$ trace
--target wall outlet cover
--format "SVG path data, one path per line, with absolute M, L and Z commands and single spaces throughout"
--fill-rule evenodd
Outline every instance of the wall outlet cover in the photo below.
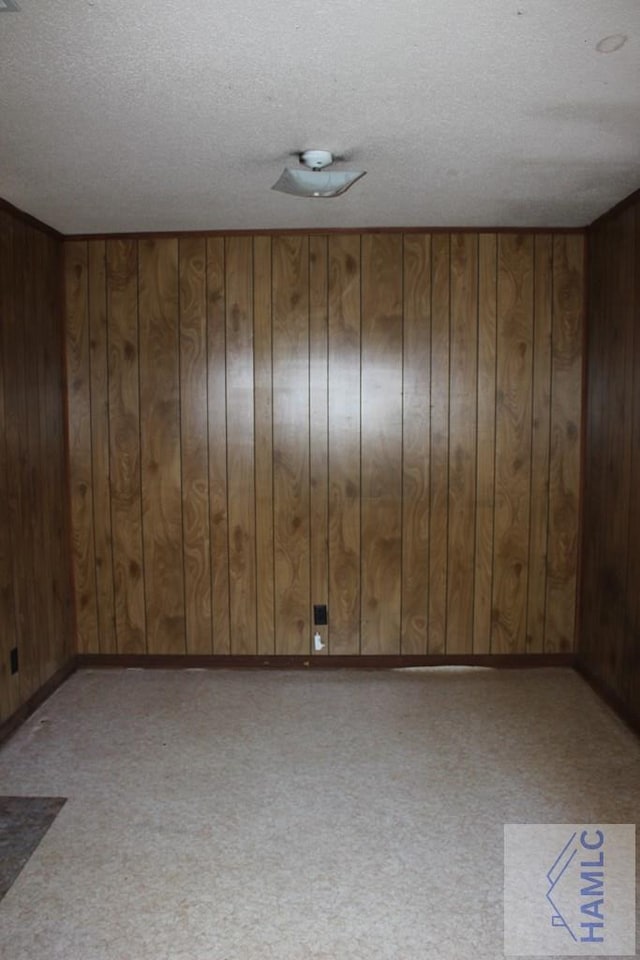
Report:
M 314 603 L 313 609 L 314 625 L 318 626 L 321 625 L 328 625 L 328 620 L 327 605 L 321 604 L 315 605 Z

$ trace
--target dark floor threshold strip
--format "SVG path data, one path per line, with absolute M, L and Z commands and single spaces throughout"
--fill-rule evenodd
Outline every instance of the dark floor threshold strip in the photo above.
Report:
M 40 843 L 66 801 L 66 798 L 50 797 L 0 797 L 0 900 L 3 898 Z

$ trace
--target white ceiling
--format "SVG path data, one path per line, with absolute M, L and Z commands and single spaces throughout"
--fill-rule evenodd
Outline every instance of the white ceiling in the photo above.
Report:
M 583 226 L 640 185 L 640 0 L 285 0 L 18 0 L 20 11 L 0 13 L 0 196 L 66 233 L 259 228 L 402 226 Z M 340 199 L 306 200 L 270 191 L 290 152 L 319 147 L 350 156 L 349 166 L 367 169 L 367 176 Z

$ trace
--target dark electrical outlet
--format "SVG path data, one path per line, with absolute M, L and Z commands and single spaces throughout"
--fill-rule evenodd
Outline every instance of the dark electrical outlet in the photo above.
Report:
M 10 670 L 12 675 L 16 674 L 19 668 L 18 665 L 18 647 L 13 647 L 10 652 Z
M 313 605 L 314 625 L 318 626 L 323 625 L 327 625 L 328 621 L 327 610 L 327 605 Z

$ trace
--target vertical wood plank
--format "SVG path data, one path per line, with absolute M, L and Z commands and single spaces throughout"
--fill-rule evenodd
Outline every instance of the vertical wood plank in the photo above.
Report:
M 526 643 L 526 652 L 537 653 L 544 651 L 544 640 L 546 609 L 546 588 L 550 418 L 552 293 L 552 236 L 538 234 L 535 239 L 533 362 L 530 536 Z
M 68 396 L 64 361 L 65 339 L 64 298 L 62 282 L 63 265 L 63 245 L 57 239 L 49 238 L 50 262 L 53 308 L 56 314 L 52 321 L 54 332 L 51 348 L 52 392 L 56 399 L 47 406 L 51 419 L 48 434 L 54 446 L 56 467 L 53 482 L 49 491 L 51 506 L 48 514 L 53 518 L 57 561 L 52 572 L 52 587 L 60 637 L 57 645 L 60 667 L 75 653 L 75 621 L 71 567 L 69 552 L 71 525 L 68 489 L 67 411 Z
M 18 252 L 16 271 L 17 286 L 16 291 L 17 316 L 22 329 L 23 377 L 21 385 L 24 395 L 24 421 L 23 448 L 24 459 L 21 465 L 22 506 L 21 533 L 29 562 L 29 571 L 22 585 L 26 629 L 23 633 L 20 651 L 20 689 L 21 699 L 25 700 L 36 690 L 40 682 L 40 668 L 37 644 L 41 631 L 38 582 L 40 575 L 40 551 L 36 536 L 35 495 L 37 440 L 35 429 L 38 411 L 34 407 L 34 394 L 37 399 L 37 379 L 34 375 L 33 362 L 33 339 L 36 320 L 34 313 L 35 267 L 32 257 L 31 228 L 22 223 L 16 223 L 14 229 L 14 239 Z
M 626 360 L 629 344 L 619 300 L 627 294 L 621 290 L 620 262 L 623 258 L 624 232 L 617 218 L 605 222 L 598 231 L 602 239 L 600 256 L 592 255 L 593 268 L 598 263 L 599 275 L 592 280 L 590 301 L 591 305 L 589 387 L 597 392 L 589 400 L 588 408 L 591 413 L 594 435 L 588 459 L 597 464 L 591 502 L 592 511 L 587 529 L 594 531 L 594 578 L 589 584 L 594 601 L 594 608 L 586 622 L 593 623 L 592 647 L 593 655 L 592 664 L 603 681 L 614 687 L 621 661 L 619 611 L 623 588 L 619 571 L 619 557 L 626 546 L 627 524 L 624 509 L 609 510 L 609 503 L 624 503 L 628 494 L 625 482 L 626 435 L 627 431 L 625 398 L 627 374 Z M 609 637 L 606 645 L 601 642 L 602 635 Z
M 65 632 L 66 613 L 59 601 L 60 590 L 65 589 L 65 601 L 69 604 L 68 583 L 64 570 L 70 562 L 68 529 L 61 523 L 62 511 L 69 495 L 67 486 L 64 438 L 64 410 L 62 321 L 63 279 L 62 244 L 41 231 L 37 231 L 38 259 L 37 269 L 40 277 L 38 380 L 40 434 L 40 458 L 43 481 L 39 494 L 39 508 L 42 524 L 42 591 L 46 630 L 41 647 L 41 682 L 46 681 L 65 663 L 72 652 L 75 638 Z
M 310 437 L 310 518 L 311 604 L 328 604 L 329 584 L 328 545 L 329 530 L 328 505 L 328 242 L 326 236 L 311 236 L 309 246 L 310 345 L 309 421 Z M 323 652 L 326 656 L 330 651 L 331 636 L 329 626 L 314 625 L 313 632 L 318 632 L 326 646 Z
M 432 326 L 431 349 L 431 387 L 430 510 L 429 599 L 428 653 L 445 653 L 447 630 L 447 606 L 446 599 L 448 567 L 449 406 L 450 348 L 450 235 L 436 233 L 432 238 L 431 252 L 432 286 L 431 319 Z
M 40 409 L 40 374 L 43 339 L 44 273 L 40 255 L 37 230 L 29 225 L 25 231 L 26 247 L 25 269 L 23 277 L 25 296 L 25 385 L 27 401 L 28 450 L 28 477 L 29 523 L 32 553 L 31 560 L 32 567 L 28 587 L 29 604 L 32 627 L 28 643 L 28 657 L 22 654 L 23 667 L 27 659 L 28 687 L 24 682 L 26 678 L 24 672 L 21 681 L 21 690 L 31 693 L 43 683 L 48 644 L 45 596 L 44 512 L 42 508 L 45 483 L 45 467 L 42 456 Z
M 254 403 L 252 242 L 250 236 L 226 237 L 226 296 L 227 366 L 227 444 L 229 543 L 229 569 L 231 652 L 235 654 L 256 654 L 255 486 L 254 459 Z
M 580 447 L 581 427 L 583 296 L 582 271 L 584 255 L 583 238 L 575 235 L 555 235 L 553 247 L 553 321 L 552 346 L 551 432 L 549 487 L 549 520 L 547 606 L 545 649 L 550 652 L 566 652 L 574 648 L 574 619 L 577 564 L 578 502 L 580 491 Z
M 99 641 L 99 652 L 104 653 L 117 653 L 115 621 L 110 491 L 108 373 L 108 342 L 106 296 L 106 244 L 102 239 L 88 242 L 88 314 L 90 337 L 91 436 L 93 492 L 93 523 L 95 547 L 95 568 Z
M 180 653 L 186 650 L 182 518 L 179 389 L 178 278 L 178 240 L 154 240 L 140 240 L 138 253 L 140 347 L 140 400 L 143 529 L 147 639 L 149 652 L 159 654 Z
M 625 586 L 628 612 L 625 648 L 625 671 L 628 677 L 627 683 L 619 685 L 626 693 L 628 703 L 640 705 L 640 499 L 636 496 L 631 499 L 629 522 L 629 545 Z M 631 416 L 631 489 L 637 491 L 640 487 L 640 329 L 636 321 L 633 334 Z M 628 241 L 631 275 L 634 279 L 629 288 L 630 311 L 637 319 L 640 315 L 640 204 L 636 203 L 632 211 Z M 640 706 L 635 712 L 640 714 Z
M 309 491 L 309 307 L 308 284 L 308 238 L 282 236 L 273 240 L 273 356 L 274 500 L 276 652 L 282 654 L 302 654 L 310 651 Z
M 475 539 L 475 502 L 477 402 L 478 274 L 478 234 L 454 234 L 451 239 L 450 318 L 449 499 L 447 606 L 447 654 L 471 653 L 473 649 L 474 593 L 474 556 L 471 547 Z
M 496 413 L 496 319 L 497 297 L 497 238 L 495 234 L 479 234 L 478 303 L 477 429 L 476 504 L 474 619 L 473 653 L 489 653 L 491 636 L 494 515 L 495 423 Z
M 15 440 L 10 419 L 13 406 L 10 393 L 12 357 L 10 331 L 14 328 L 13 313 L 13 290 L 14 278 L 12 221 L 8 214 L 0 211 L 0 315 L 2 319 L 0 326 L 0 544 L 0 617 L 3 628 L 0 632 L 0 723 L 8 718 L 20 706 L 19 676 L 9 674 L 10 652 L 19 642 L 16 620 L 16 596 L 14 590 L 16 575 L 17 545 L 12 541 L 15 530 L 13 519 L 15 509 L 10 482 L 10 466 L 15 468 L 15 463 L 9 461 L 12 444 Z M 5 410 L 5 390 L 8 401 Z
M 608 327 L 604 315 L 605 291 L 607 286 L 605 272 L 606 256 L 604 223 L 590 230 L 588 238 L 589 262 L 587 378 L 586 437 L 583 525 L 582 573 L 579 651 L 585 662 L 602 677 L 599 656 L 602 645 L 598 641 L 602 593 L 596 586 L 598 578 L 598 554 L 601 541 L 601 522 L 600 513 L 603 503 L 600 491 L 602 485 L 603 465 L 602 421 L 603 413 L 602 395 L 604 390 L 603 378 L 604 372 L 602 340 Z
M 256 525 L 257 621 L 257 649 L 259 654 L 275 654 L 274 565 L 273 492 L 273 408 L 272 333 L 272 258 L 270 237 L 255 237 L 253 242 L 254 286 L 255 440 Z
M 88 247 L 84 240 L 65 244 L 65 296 L 67 316 L 66 333 L 66 356 L 69 397 L 69 452 L 71 487 L 70 494 L 73 540 L 73 570 L 76 598 L 77 644 L 79 653 L 95 653 L 99 651 L 95 555 L 93 531 L 93 496 L 91 406 L 89 352 L 90 337 L 88 284 L 89 280 Z
M 525 650 L 527 582 L 529 546 L 532 355 L 533 268 L 533 238 L 528 235 L 501 234 L 498 239 L 496 468 L 495 540 L 494 545 L 492 653 L 519 653 Z
M 112 527 L 116 630 L 118 653 L 138 654 L 147 652 L 142 541 L 141 500 L 138 346 L 137 243 L 131 240 L 118 239 L 107 241 L 107 313 L 109 356 L 109 420 Z
M 213 651 L 212 637 L 208 447 L 207 402 L 207 302 L 206 279 L 206 238 L 186 237 L 179 240 L 179 282 L 180 416 L 180 432 L 182 463 L 182 510 L 184 553 L 184 587 L 186 650 L 188 654 L 209 654 Z
M 399 234 L 370 234 L 362 237 L 362 274 L 361 501 L 361 546 L 362 582 L 361 605 L 361 649 L 363 654 L 399 653 L 400 647 L 401 618 L 402 500 L 402 238 Z
M 20 487 L 19 502 L 20 510 L 20 526 L 14 541 L 19 547 L 23 560 L 20 581 L 17 585 L 17 602 L 22 629 L 20 647 L 20 699 L 25 702 L 38 687 L 40 682 L 37 642 L 40 628 L 37 615 L 37 606 L 40 599 L 39 590 L 32 590 L 31 586 L 40 574 L 38 546 L 35 539 L 34 520 L 35 497 L 34 484 L 35 452 L 33 432 L 33 392 L 36 388 L 28 343 L 30 331 L 35 328 L 33 304 L 34 265 L 31 260 L 29 229 L 21 221 L 16 221 L 13 228 L 15 285 L 14 290 L 14 316 L 15 326 L 14 355 L 19 373 L 18 390 L 21 396 L 18 409 L 20 437 L 20 456 L 16 466 Z M 91 595 L 86 599 L 91 602 Z
M 629 621 L 626 592 L 627 569 L 625 560 L 629 549 L 629 513 L 631 498 L 631 447 L 634 322 L 632 292 L 634 283 L 632 250 L 630 246 L 633 212 L 632 207 L 608 222 L 605 227 L 604 306 L 602 321 L 604 334 L 600 340 L 599 366 L 602 370 L 601 419 L 601 469 L 597 494 L 599 515 L 596 521 L 597 537 L 597 578 L 594 591 L 598 594 L 597 627 L 594 639 L 601 679 L 625 699 L 628 695 L 628 669 L 625 660 L 625 637 Z M 552 445 L 555 440 L 552 406 Z M 552 546 L 549 542 L 549 569 L 551 565 Z M 550 505 L 550 542 L 553 518 Z M 548 589 L 551 585 L 551 569 L 548 570 Z M 550 489 L 554 481 L 550 475 Z
M 359 653 L 360 635 L 360 309 L 360 237 L 355 235 L 331 235 L 329 239 L 329 476 L 329 617 L 331 624 L 331 652 L 334 656 Z
M 627 401 L 632 343 L 628 312 L 629 275 L 626 261 L 627 233 L 621 218 L 617 217 L 600 223 L 592 235 L 589 349 L 590 356 L 588 413 L 590 422 L 589 459 L 594 487 L 587 489 L 586 530 L 592 544 L 592 567 L 585 583 L 585 591 L 591 602 L 587 614 L 583 614 L 584 630 L 591 630 L 588 661 L 602 681 L 614 690 L 623 668 L 624 625 L 620 613 L 624 606 L 624 581 L 621 558 L 627 553 L 628 533 L 628 516 L 629 410 Z
M 62 524 L 67 499 L 66 452 L 64 442 L 63 387 L 66 367 L 61 319 L 61 309 L 65 270 L 60 256 L 63 244 L 5 210 L 0 217 L 0 721 L 9 718 L 73 653 L 69 618 L 71 554 L 68 528 Z M 10 653 L 16 646 L 20 665 L 17 674 L 10 675 Z
M 207 241 L 207 269 L 208 351 L 207 355 L 208 377 L 208 422 L 211 567 L 212 589 L 213 651 L 216 655 L 231 653 L 231 636 L 229 602 L 229 552 L 227 490 L 227 408 L 225 244 L 223 237 L 209 237 Z
M 17 643 L 20 662 L 18 681 L 20 703 L 24 702 L 34 690 L 38 681 L 38 670 L 34 655 L 33 642 L 35 627 L 30 582 L 33 578 L 33 542 L 30 520 L 32 505 L 30 493 L 30 459 L 27 367 L 26 363 L 28 314 L 26 304 L 26 286 L 29 274 L 27 255 L 26 229 L 24 223 L 14 218 L 11 229 L 12 256 L 11 269 L 11 310 L 4 319 L 5 345 L 9 357 L 5 367 L 5 405 L 9 500 L 9 513 L 14 573 L 14 595 Z
M 63 242 L 37 230 L 36 234 L 39 248 L 37 269 L 40 275 L 39 357 L 38 380 L 40 430 L 40 458 L 43 480 L 38 499 L 43 535 L 43 563 L 42 576 L 43 598 L 48 635 L 44 637 L 40 650 L 40 681 L 47 681 L 75 652 L 75 636 L 69 621 L 72 601 L 69 574 L 70 562 L 70 524 L 67 518 L 69 496 L 65 437 L 66 413 L 65 365 L 63 359 L 65 351 L 63 315 L 64 287 Z
M 402 560 L 402 627 L 401 650 L 403 654 L 426 654 L 428 647 L 429 546 L 429 514 L 430 481 L 429 470 L 430 429 L 431 277 L 431 237 L 427 234 L 406 234 L 403 241 L 404 245 L 403 393 L 402 464 L 403 477 Z

